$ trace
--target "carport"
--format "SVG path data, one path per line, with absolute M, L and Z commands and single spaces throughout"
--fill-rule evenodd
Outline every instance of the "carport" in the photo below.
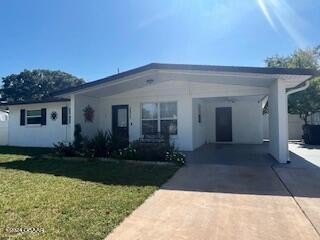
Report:
M 193 79 L 188 81 L 197 81 L 197 85 L 192 83 L 190 93 L 192 97 L 193 131 L 193 149 L 196 149 L 205 144 L 211 143 L 234 144 L 263 144 L 263 107 L 268 101 L 269 121 L 269 136 L 268 153 L 280 163 L 285 163 L 289 161 L 288 146 L 288 108 L 287 99 L 289 94 L 304 90 L 308 85 L 308 81 L 313 75 L 313 71 L 304 69 L 240 68 L 236 68 L 227 70 L 222 73 L 207 73 L 200 76 L 194 73 Z M 205 90 L 197 91 L 202 84 Z
M 278 162 L 269 155 L 269 142 L 265 142 L 261 144 L 226 144 L 222 143 L 216 144 L 206 144 L 202 146 L 196 150 L 192 152 L 187 152 L 187 164 L 202 164 L 215 165 L 250 166 L 258 166 L 269 167 Z

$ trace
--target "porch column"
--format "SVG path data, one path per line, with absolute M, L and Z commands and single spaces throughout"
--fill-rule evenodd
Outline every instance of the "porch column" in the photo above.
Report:
M 72 142 L 74 141 L 74 137 L 75 121 L 75 95 L 71 95 L 70 102 L 70 115 L 71 113 L 70 129 L 71 133 L 70 134 L 70 141 Z
M 284 81 L 278 79 L 273 82 L 270 88 L 269 97 L 269 134 L 270 138 L 269 149 L 269 153 L 277 160 L 281 163 L 285 163 L 289 160 L 288 145 L 288 119 L 287 98 L 286 89 Z

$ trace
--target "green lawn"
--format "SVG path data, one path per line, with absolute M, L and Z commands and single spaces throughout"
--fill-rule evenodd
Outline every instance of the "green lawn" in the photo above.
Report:
M 34 156 L 50 151 L 48 149 L 0 147 L 0 239 L 10 236 L 11 239 L 102 239 L 117 225 L 162 184 L 173 175 L 177 168 L 173 166 L 157 166 L 121 163 L 111 163 L 94 161 L 88 162 L 76 162 L 45 160 Z M 34 227 L 43 229 L 45 233 L 8 234 L 6 228 L 27 228 Z

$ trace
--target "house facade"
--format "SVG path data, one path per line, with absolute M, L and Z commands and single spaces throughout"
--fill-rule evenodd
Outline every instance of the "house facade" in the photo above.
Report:
M 8 145 L 15 146 L 44 147 L 53 147 L 53 144 L 59 141 L 67 142 L 71 140 L 71 135 L 70 119 L 65 120 L 65 113 L 65 109 L 70 112 L 70 101 L 66 99 L 59 100 L 38 102 L 30 102 L 26 104 L 13 104 L 9 106 L 10 114 L 8 128 Z
M 129 141 L 134 141 L 146 135 L 169 132 L 172 140 L 180 150 L 191 151 L 207 143 L 234 143 L 260 144 L 264 141 L 262 105 L 265 100 L 269 100 L 270 115 L 269 120 L 270 154 L 280 162 L 288 162 L 288 144 L 287 90 L 302 84 L 313 75 L 312 70 L 214 66 L 169 64 L 150 64 L 145 66 L 59 92 L 53 95 L 60 100 L 27 103 L 10 105 L 9 138 L 9 145 L 28 146 L 50 146 L 58 141 L 73 141 L 74 124 L 81 124 L 82 134 L 90 138 L 99 130 L 108 130 L 117 135 L 128 138 Z

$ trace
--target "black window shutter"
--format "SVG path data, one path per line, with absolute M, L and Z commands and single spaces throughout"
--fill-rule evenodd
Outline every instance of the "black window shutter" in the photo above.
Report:
M 68 123 L 68 107 L 62 107 L 62 125 L 67 125 Z
M 23 126 L 25 125 L 25 109 L 21 109 L 20 112 L 20 125 Z
M 44 108 L 42 109 L 41 110 L 41 125 L 46 125 L 46 109 Z

